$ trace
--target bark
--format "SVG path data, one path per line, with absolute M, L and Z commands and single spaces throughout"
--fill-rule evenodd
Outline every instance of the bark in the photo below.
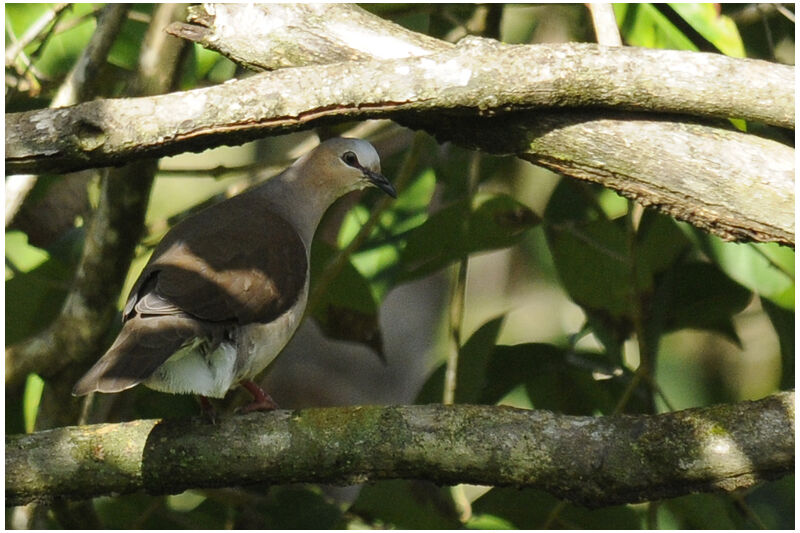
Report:
M 431 55 L 392 60 L 348 62 L 286 69 L 203 89 L 148 98 L 97 101 L 66 109 L 12 114 L 7 116 L 7 172 L 35 169 L 64 170 L 121 163 L 134 158 L 158 156 L 219 145 L 239 143 L 268 134 L 283 133 L 326 123 L 381 117 L 429 130 L 442 140 L 452 140 L 493 153 L 513 153 L 581 179 L 589 177 L 644 203 L 729 239 L 794 243 L 793 196 L 794 150 L 780 143 L 744 133 L 739 136 L 716 125 L 697 126 L 688 137 L 681 116 L 664 120 L 665 113 L 686 113 L 704 116 L 732 116 L 793 127 L 793 68 L 759 61 L 742 60 L 709 54 L 576 44 L 525 46 L 502 45 L 486 39 L 468 38 L 455 47 Z M 481 133 L 486 118 L 515 119 L 515 126 L 504 131 L 502 144 Z M 607 123 L 584 119 L 587 113 L 600 107 L 611 121 L 629 120 L 628 128 L 610 130 Z M 614 109 L 659 113 L 644 132 L 638 128 L 642 117 L 629 119 Z M 743 192 L 717 209 L 717 190 Z M 674 148 L 676 139 L 695 143 L 678 152 L 660 147 Z M 533 110 L 549 110 L 543 127 Z M 694 164 L 689 178 L 684 180 L 687 154 Z M 730 138 L 743 155 L 730 157 Z M 574 148 L 592 144 L 592 154 Z M 706 172 L 705 161 L 712 161 L 713 176 Z M 544 132 L 559 132 L 547 142 Z
M 78 499 L 143 490 L 153 494 L 177 493 L 186 489 L 267 483 L 314 482 L 348 484 L 395 478 L 424 479 L 443 484 L 468 483 L 500 486 L 539 487 L 559 497 L 591 507 L 664 498 L 701 491 L 731 491 L 794 472 L 794 392 L 782 392 L 761 400 L 656 415 L 580 417 L 506 407 L 466 405 L 448 406 L 349 407 L 261 413 L 225 418 L 212 425 L 203 419 L 155 420 L 66 428 L 6 437 L 6 505 L 58 499 Z
M 97 100 L 69 108 L 13 113 L 6 116 L 6 169 L 8 173 L 36 170 L 61 172 L 117 164 L 135 158 L 166 155 L 188 150 L 196 151 L 225 142 L 241 142 L 271 133 L 307 128 L 311 121 L 352 120 L 407 114 L 482 117 L 534 109 L 571 108 L 598 108 L 741 118 L 794 127 L 793 68 L 754 60 L 742 60 L 707 54 L 574 43 L 559 45 L 503 45 L 489 39 L 465 38 L 452 50 L 418 58 L 340 63 L 284 69 L 212 87 L 145 98 Z M 723 79 L 725 92 L 719 91 Z
M 385 59 L 420 56 L 452 48 L 451 44 L 429 36 L 408 30 L 398 25 L 375 16 L 352 4 L 203 4 L 189 8 L 188 23 L 175 22 L 165 30 L 176 36 L 198 43 L 227 57 L 236 63 L 258 71 L 310 65 L 373 59 Z

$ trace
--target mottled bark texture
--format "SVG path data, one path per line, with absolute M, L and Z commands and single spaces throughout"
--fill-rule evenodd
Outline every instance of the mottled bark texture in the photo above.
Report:
M 692 134 L 686 134 L 687 115 L 709 118 L 734 117 L 794 128 L 794 68 L 761 61 L 738 59 L 713 54 L 580 44 L 513 46 L 470 37 L 455 46 L 414 35 L 352 6 L 211 6 L 202 7 L 207 27 L 199 25 L 190 34 L 237 59 L 247 52 L 247 28 L 259 27 L 249 46 L 273 51 L 271 64 L 251 53 L 244 62 L 264 68 L 304 64 L 213 87 L 150 98 L 96 101 L 70 108 L 7 115 L 7 172 L 77 169 L 243 142 L 268 134 L 281 133 L 334 122 L 383 117 L 429 131 L 442 140 L 451 140 L 492 153 L 515 154 L 573 177 L 592 180 L 727 239 L 794 243 L 794 149 L 772 140 L 733 131 L 722 121 L 692 124 Z M 392 56 L 374 34 L 385 28 L 388 43 L 406 42 Z M 291 40 L 308 33 L 319 37 L 294 47 Z M 364 31 L 355 32 L 349 18 L 363 22 Z M 252 21 L 242 31 L 232 31 L 243 19 Z M 292 21 L 305 14 L 309 27 Z M 488 126 L 494 135 L 482 134 Z
M 478 484 L 541 488 L 558 496 L 590 507 L 657 499 L 701 491 L 730 491 L 794 472 L 794 392 L 782 392 L 758 401 L 679 411 L 660 415 L 579 417 L 505 407 L 465 405 L 447 406 L 350 407 L 271 412 L 229 417 L 212 424 L 203 419 L 177 420 L 142 420 L 128 423 L 62 428 L 33 434 L 6 436 L 6 505 L 62 498 L 73 499 L 143 490 L 154 494 L 177 493 L 186 489 L 267 483 L 320 482 L 346 485 L 383 479 L 404 478 L 424 479 L 444 484 L 465 482 Z

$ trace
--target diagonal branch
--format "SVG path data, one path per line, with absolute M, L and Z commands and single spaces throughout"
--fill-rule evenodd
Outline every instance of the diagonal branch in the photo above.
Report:
M 709 54 L 573 43 L 561 45 L 503 45 L 487 39 L 466 38 L 454 49 L 428 56 L 395 60 L 350 62 L 285 69 L 202 89 L 144 98 L 99 100 L 64 109 L 12 113 L 6 116 L 6 170 L 9 174 L 34 171 L 64 171 L 119 164 L 133 158 L 162 156 L 188 150 L 195 151 L 223 143 L 240 143 L 263 135 L 311 127 L 311 123 L 385 117 L 406 113 L 484 117 L 521 110 L 594 107 L 717 117 L 735 117 L 794 127 L 793 68 L 760 61 L 736 59 Z
M 154 494 L 175 493 L 188 489 L 267 483 L 315 482 L 349 484 L 396 478 L 424 479 L 444 484 L 461 482 L 538 488 L 591 507 L 664 498 L 701 491 L 730 491 L 794 472 L 794 392 L 782 392 L 761 400 L 656 415 L 580 417 L 494 406 L 444 405 L 310 409 L 235 416 L 210 424 L 201 419 L 179 420 L 141 420 L 130 423 L 61 428 L 32 434 L 6 436 L 6 505 L 18 505 L 33 501 L 82 498 L 143 490 Z
M 94 94 L 94 86 L 105 63 L 106 57 L 117 36 L 131 6 L 123 4 L 110 4 L 102 9 L 97 18 L 96 30 L 86 47 L 60 86 L 49 107 L 54 108 L 72 105 L 85 100 Z M 5 190 L 6 194 L 5 205 L 5 225 L 9 226 L 25 198 L 36 183 L 37 175 L 14 175 L 6 180 Z
M 208 4 L 192 7 L 191 25 L 179 23 L 168 30 L 219 50 L 245 64 L 261 69 L 355 59 L 351 62 L 285 69 L 216 87 L 146 99 L 98 101 L 54 114 L 35 112 L 7 116 L 7 171 L 18 171 L 30 166 L 66 168 L 114 164 L 134 158 L 243 142 L 270 133 L 286 132 L 326 123 L 387 116 L 405 124 L 425 129 L 440 138 L 493 153 L 512 153 L 579 179 L 589 179 L 726 239 L 794 243 L 794 150 L 779 143 L 710 126 L 693 125 L 689 135 L 682 117 L 648 119 L 647 134 L 639 129 L 645 117 L 588 111 L 587 107 L 715 116 L 735 116 L 793 127 L 793 67 L 708 54 L 584 45 L 507 46 L 488 40 L 466 39 L 456 46 L 411 32 L 350 5 L 224 5 Z M 504 135 L 485 135 L 485 126 L 493 116 L 498 124 L 513 122 L 513 128 L 489 128 Z M 682 142 L 691 142 L 692 154 L 679 149 Z M 555 108 L 561 111 L 534 114 L 529 111 Z M 401 57 L 390 61 L 369 61 L 375 58 Z M 748 195 L 730 193 L 748 189 Z
M 100 202 L 87 229 L 83 252 L 72 287 L 56 320 L 41 332 L 22 342 L 6 349 L 5 370 L 6 384 L 14 386 L 23 383 L 29 372 L 37 372 L 45 378 L 50 378 L 62 372 L 64 367 L 100 352 L 104 335 L 116 312 L 116 303 L 136 245 L 140 239 L 151 185 L 157 165 L 156 161 L 146 159 L 133 162 L 122 168 L 109 170 L 103 182 Z M 139 94 L 170 90 L 179 66 L 180 53 L 184 46 L 183 42 L 165 35 L 158 27 L 147 33 L 135 86 L 132 91 Z M 155 12 L 167 23 L 174 17 L 179 6 L 168 6 Z M 80 366 L 71 365 L 72 373 L 80 372 Z M 68 391 L 67 382 L 63 387 Z

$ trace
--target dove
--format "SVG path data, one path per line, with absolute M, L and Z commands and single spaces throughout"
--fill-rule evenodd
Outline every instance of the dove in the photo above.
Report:
M 260 185 L 180 221 L 164 236 L 133 286 L 122 312 L 123 328 L 109 349 L 74 386 L 73 395 L 80 396 L 93 392 L 116 393 L 140 384 L 167 393 L 199 395 L 206 406 L 209 398 L 222 398 L 234 386 L 243 385 L 254 397 L 244 411 L 276 409 L 278 404 L 252 380 L 278 356 L 295 332 L 303 316 L 308 299 L 310 248 L 315 231 L 326 210 L 342 195 L 373 185 L 394 198 L 397 191 L 381 173 L 379 154 L 368 141 L 350 138 L 332 138 L 321 143 L 278 175 Z

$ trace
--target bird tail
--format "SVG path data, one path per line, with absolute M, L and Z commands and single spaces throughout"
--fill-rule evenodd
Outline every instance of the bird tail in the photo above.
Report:
M 148 378 L 172 355 L 193 338 L 201 334 L 198 322 L 190 317 L 178 315 L 149 316 L 143 317 L 137 315 L 127 320 L 114 343 L 89 371 L 75 384 L 72 394 L 76 396 L 82 396 L 92 392 L 116 393 L 135 386 Z

